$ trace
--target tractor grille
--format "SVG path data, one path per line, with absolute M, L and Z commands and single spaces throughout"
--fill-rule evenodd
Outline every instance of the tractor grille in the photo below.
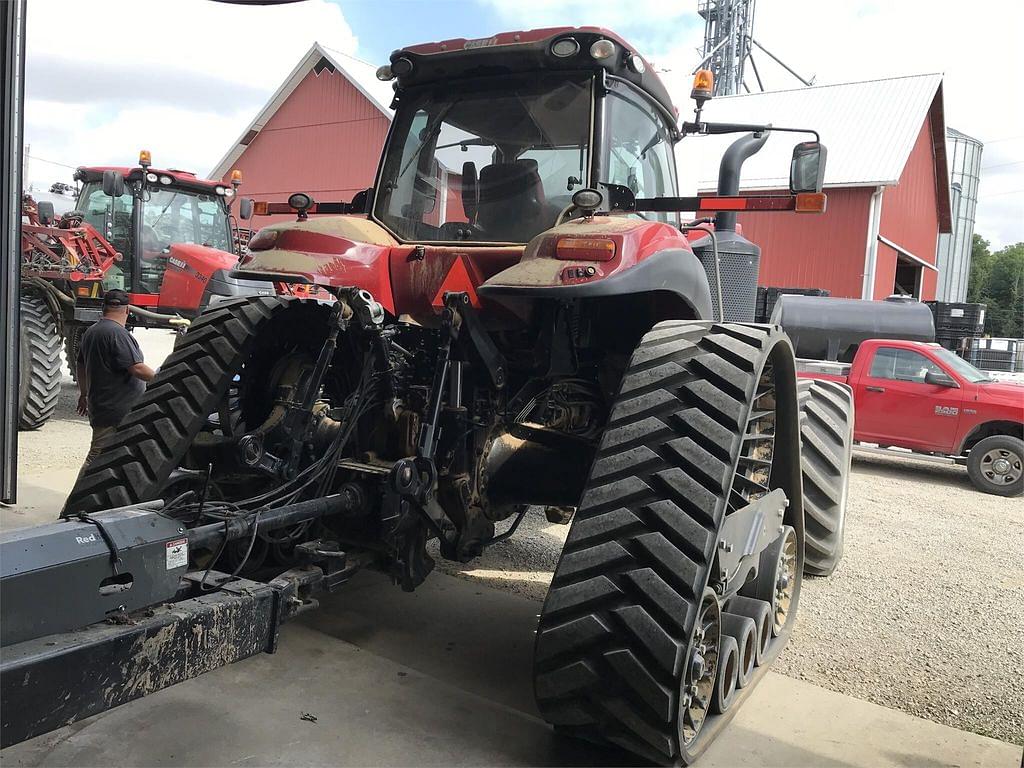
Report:
M 761 250 L 748 241 L 720 238 L 718 254 L 722 284 L 722 301 L 724 305 L 724 320 L 731 322 L 753 322 Z M 694 243 L 694 252 L 703 265 L 709 284 L 715 320 L 723 316 L 719 311 L 714 254 L 709 237 Z

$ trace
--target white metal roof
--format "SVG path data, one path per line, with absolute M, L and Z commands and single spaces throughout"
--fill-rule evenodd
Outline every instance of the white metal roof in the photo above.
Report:
M 816 128 L 827 150 L 826 187 L 896 185 L 929 111 L 936 108 L 933 118 L 943 121 L 941 95 L 942 73 L 934 73 L 876 80 L 715 98 L 706 104 L 701 118 L 708 121 L 771 124 L 788 127 Z M 677 158 L 682 189 L 702 191 L 715 190 L 720 156 L 737 135 L 725 136 L 689 136 L 677 144 Z M 760 152 L 747 160 L 742 169 L 741 186 L 746 189 L 774 189 L 787 187 L 792 145 L 812 137 L 788 133 L 773 133 Z M 934 126 L 942 137 L 945 125 Z
M 335 69 L 343 75 L 378 109 L 390 120 L 394 114 L 390 107 L 393 96 L 392 83 L 376 79 L 376 67 L 370 63 L 315 42 L 259 113 L 240 135 L 225 155 L 206 178 L 215 179 L 222 178 L 241 155 L 247 145 L 242 143 L 251 132 L 261 130 L 307 75 L 325 58 Z

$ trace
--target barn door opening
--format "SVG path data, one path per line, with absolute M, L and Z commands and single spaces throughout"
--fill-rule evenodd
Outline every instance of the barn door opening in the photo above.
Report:
M 923 278 L 923 268 L 918 264 L 898 258 L 896 266 L 894 282 L 892 294 L 908 295 L 918 299 L 921 298 Z

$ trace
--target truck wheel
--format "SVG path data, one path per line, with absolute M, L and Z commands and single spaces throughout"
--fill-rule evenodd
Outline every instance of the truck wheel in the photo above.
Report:
M 33 294 L 24 294 L 20 301 L 21 322 L 19 388 L 19 430 L 35 430 L 42 426 L 52 415 L 58 403 L 61 380 L 61 339 L 54 319 L 45 301 Z
M 975 487 L 986 493 L 1008 497 L 1021 495 L 1024 491 L 1024 440 L 1008 435 L 996 435 L 981 440 L 969 452 L 967 464 L 968 475 Z
M 801 380 L 798 385 L 801 426 L 801 462 L 805 519 L 805 541 L 804 574 L 825 577 L 833 573 L 843 555 L 846 507 L 853 446 L 854 409 L 852 390 L 844 384 L 823 380 Z
M 180 465 L 194 439 L 217 408 L 250 352 L 253 340 L 261 326 L 288 306 L 289 298 L 261 297 L 222 302 L 195 321 L 162 366 L 157 376 L 119 426 L 118 430 L 102 452 L 80 476 L 67 501 L 62 516 L 92 512 L 158 498 L 171 472 Z
M 689 764 L 718 733 L 709 710 L 718 672 L 724 611 L 731 603 L 709 586 L 724 517 L 765 492 L 776 482 L 774 455 L 777 435 L 793 461 L 778 473 L 796 481 L 797 421 L 795 383 L 783 393 L 781 369 L 792 378 L 792 350 L 778 330 L 736 325 L 673 321 L 660 323 L 642 339 L 630 362 L 541 612 L 535 645 L 534 686 L 540 713 L 562 732 L 592 741 L 613 743 L 659 764 Z M 800 573 L 799 566 L 791 588 L 790 617 L 795 615 Z M 765 663 L 771 661 L 786 637 L 772 639 Z M 776 364 L 782 352 L 789 356 L 789 368 Z

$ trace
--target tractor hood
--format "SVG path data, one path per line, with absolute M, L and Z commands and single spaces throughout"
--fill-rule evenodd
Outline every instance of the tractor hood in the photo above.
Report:
M 386 230 L 367 218 L 356 216 L 326 216 L 303 221 L 281 222 L 262 228 L 250 240 L 248 253 L 242 257 L 234 274 L 240 278 L 330 286 L 345 285 L 358 286 L 367 290 L 389 310 L 393 311 L 387 256 L 398 243 Z

